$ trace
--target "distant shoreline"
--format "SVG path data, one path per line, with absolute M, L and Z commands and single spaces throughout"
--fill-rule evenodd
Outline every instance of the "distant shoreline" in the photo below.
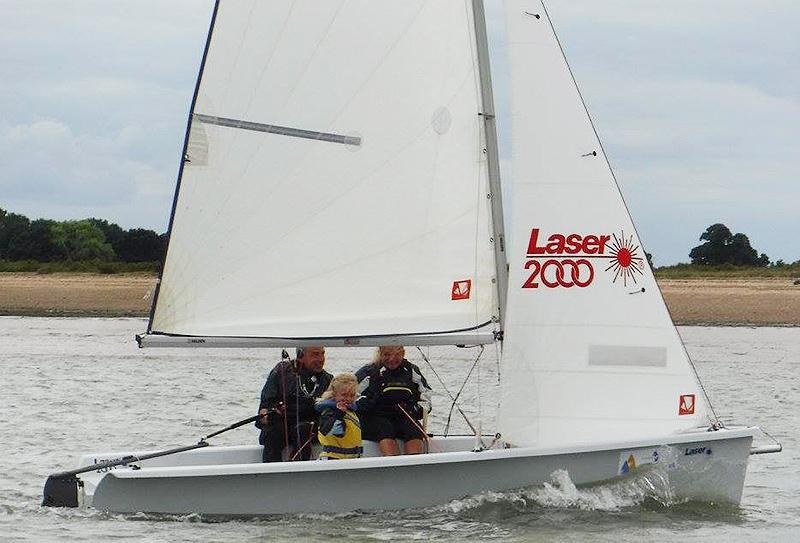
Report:
M 0 316 L 58 317 L 148 317 L 156 280 L 152 273 L 99 274 L 77 273 L 39 274 L 34 273 L 0 273 Z M 674 320 L 679 325 L 718 326 L 800 326 L 800 285 L 794 285 L 790 278 L 694 278 L 690 279 L 662 279 L 658 282 Z
M 8 316 L 63 317 L 145 317 L 149 314 L 152 292 L 157 280 L 152 273 L 97 274 L 85 273 L 64 273 L 42 274 L 27 272 L 0 272 L 0 315 Z
M 794 285 L 792 278 L 704 278 L 700 279 L 665 279 L 657 280 L 675 322 L 680 325 L 755 326 L 800 326 L 800 285 Z

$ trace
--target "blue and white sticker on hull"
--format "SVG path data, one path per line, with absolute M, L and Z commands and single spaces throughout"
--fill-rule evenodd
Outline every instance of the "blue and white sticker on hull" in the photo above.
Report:
M 657 464 L 663 461 L 661 448 L 643 448 L 641 449 L 626 450 L 620 452 L 618 464 L 618 475 L 628 474 L 642 468 L 644 466 Z

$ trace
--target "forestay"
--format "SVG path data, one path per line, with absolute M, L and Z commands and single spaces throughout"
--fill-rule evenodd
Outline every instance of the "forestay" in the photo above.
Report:
M 317 0 L 219 1 L 193 109 L 185 160 L 177 192 L 166 261 L 150 326 L 150 334 L 250 338 L 353 338 L 411 334 L 427 336 L 480 328 L 497 317 L 497 295 L 492 285 L 495 274 L 478 70 L 471 0 L 342 0 L 321 2 Z
M 542 4 L 531 0 L 506 0 L 506 13 L 511 75 L 514 189 L 508 302 L 503 353 L 500 428 L 505 440 L 518 445 L 562 446 L 566 444 L 606 442 L 657 435 L 710 424 L 705 398 L 669 315 L 603 151 Z

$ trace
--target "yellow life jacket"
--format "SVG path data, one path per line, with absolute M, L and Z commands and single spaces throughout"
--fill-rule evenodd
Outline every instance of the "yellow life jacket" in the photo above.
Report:
M 343 436 L 339 437 L 332 435 L 325 435 L 318 431 L 318 439 L 322 449 L 320 456 L 321 459 L 340 459 L 359 458 L 363 452 L 360 422 L 358 416 L 352 410 L 347 410 L 342 420 L 345 427 L 345 431 Z

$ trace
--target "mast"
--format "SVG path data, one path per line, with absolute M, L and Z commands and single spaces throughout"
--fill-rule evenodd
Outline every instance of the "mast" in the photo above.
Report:
M 483 0 L 473 0 L 473 15 L 481 90 L 482 108 L 481 116 L 483 120 L 486 145 L 485 151 L 487 160 L 490 192 L 488 196 L 491 202 L 494 252 L 495 259 L 500 331 L 504 330 L 508 281 L 508 266 L 506 257 L 502 197 L 496 124 L 485 14 Z

